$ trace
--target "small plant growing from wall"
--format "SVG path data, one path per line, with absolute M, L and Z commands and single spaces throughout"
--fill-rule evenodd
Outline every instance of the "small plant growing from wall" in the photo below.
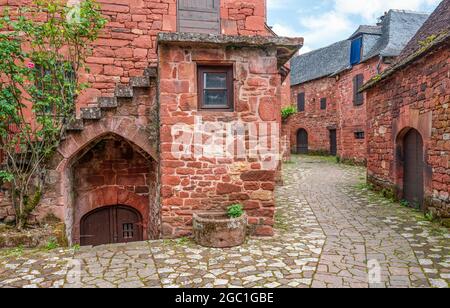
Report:
M 7 182 L 11 188 L 11 196 L 16 218 L 16 225 L 19 230 L 24 228 L 29 215 L 39 203 L 46 178 L 46 166 L 58 147 L 68 126 L 75 116 L 75 103 L 79 95 L 88 85 L 80 80 L 80 74 L 89 71 L 85 64 L 87 57 L 91 54 L 90 43 L 96 40 L 107 21 L 101 14 L 99 5 L 93 0 L 85 0 L 73 5 L 67 5 L 65 0 L 35 0 L 33 4 L 12 10 L 4 9 L 0 14 L 0 143 L 1 163 L 0 182 Z
M 244 214 L 244 207 L 240 204 L 236 204 L 229 207 L 228 206 L 227 213 L 229 218 L 239 218 L 243 216 Z
M 284 108 L 281 110 L 282 117 L 282 120 L 285 121 L 291 116 L 297 113 L 297 109 L 293 106 L 289 106 Z

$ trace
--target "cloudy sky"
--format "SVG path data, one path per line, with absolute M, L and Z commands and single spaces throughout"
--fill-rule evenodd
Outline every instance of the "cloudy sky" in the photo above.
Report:
M 390 9 L 401 9 L 418 11 L 423 12 L 432 12 L 439 5 L 440 0 L 268 0 L 268 13 L 269 25 L 273 27 L 274 31 L 281 36 L 300 36 L 305 38 L 305 45 L 303 48 L 302 53 L 326 46 L 332 43 L 349 37 L 357 28 L 361 24 L 375 24 L 380 16 Z

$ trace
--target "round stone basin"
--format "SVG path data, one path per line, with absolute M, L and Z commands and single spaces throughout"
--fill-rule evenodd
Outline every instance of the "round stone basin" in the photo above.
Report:
M 194 214 L 193 219 L 194 238 L 197 243 L 198 244 L 205 247 L 216 248 L 229 248 L 239 246 L 243 244 L 245 240 L 247 228 L 247 217 L 245 214 L 241 217 L 236 219 L 230 218 L 223 212 L 212 213 L 198 213 Z

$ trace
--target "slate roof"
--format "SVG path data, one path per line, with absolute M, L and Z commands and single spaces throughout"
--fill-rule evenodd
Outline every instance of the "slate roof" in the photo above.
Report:
M 403 60 L 410 55 L 418 51 L 421 47 L 420 43 L 425 41 L 432 36 L 436 36 L 450 32 L 450 0 L 443 0 L 440 4 L 427 20 L 416 34 L 409 42 L 404 49 L 400 55 L 398 62 Z
M 309 81 L 331 75 L 343 68 L 343 63 L 349 62 L 349 57 L 351 41 L 347 40 L 344 40 L 327 47 L 319 49 L 309 53 L 296 57 L 291 60 L 291 81 L 292 85 L 300 84 Z
M 375 26 L 367 25 L 361 25 L 353 35 L 347 40 L 341 41 L 324 48 L 319 49 L 306 54 L 295 57 L 291 62 L 291 84 L 295 85 L 321 78 L 334 75 L 351 68 L 350 59 L 351 40 L 359 36 L 363 36 L 363 51 L 362 62 L 366 61 L 376 56 L 380 56 L 389 57 L 398 56 L 408 42 L 416 33 L 428 17 L 428 14 L 399 10 L 390 10 L 379 24 Z
M 394 64 L 380 75 L 366 83 L 360 91 L 364 91 L 372 87 L 376 84 L 392 75 L 397 71 L 409 65 L 429 52 L 445 44 L 450 45 L 450 0 L 443 0 L 437 8 L 409 42 L 407 44 Z

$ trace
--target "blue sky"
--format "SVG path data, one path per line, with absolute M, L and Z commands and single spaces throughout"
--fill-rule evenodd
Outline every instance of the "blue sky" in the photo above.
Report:
M 440 2 L 440 0 L 267 0 L 268 4 L 268 24 L 273 27 L 274 31 L 281 36 L 299 36 L 305 38 L 305 45 L 301 52 L 303 53 L 326 46 L 334 42 L 348 38 L 358 27 L 361 24 L 375 24 L 378 18 L 390 9 L 401 9 L 418 11 L 423 12 L 432 12 Z

